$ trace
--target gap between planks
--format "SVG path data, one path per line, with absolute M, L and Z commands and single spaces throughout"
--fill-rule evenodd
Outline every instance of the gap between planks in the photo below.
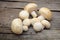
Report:
M 11 22 L 14 19 L 18 17 L 19 12 L 21 11 L 21 9 L 7 9 L 7 8 L 0 8 L 0 33 L 13 33 L 11 32 L 11 29 L 10 30 Z M 51 22 L 52 25 L 50 30 L 60 30 L 60 12 L 52 12 L 53 13 L 53 18 Z M 31 27 L 30 31 L 28 33 L 34 34 L 32 33 L 32 31 L 34 32 Z M 31 26 L 32 27 L 32 26 Z
M 58 31 L 53 30 L 51 31 L 52 30 L 48 31 L 45 30 L 39 33 L 37 33 L 33 35 L 32 34 L 28 35 L 21 35 L 9 34 L 0 34 L 0 38 L 3 39 L 1 38 L 6 39 L 27 39 L 25 40 L 29 39 L 33 39 L 31 40 L 36 39 L 34 40 L 38 39 L 38 40 L 42 39 L 43 40 L 43 39 L 45 40 L 52 39 L 50 40 L 56 39 L 60 39 L 60 31 L 56 30 Z
M 8 2 L 0 1 L 0 8 L 8 8 L 19 9 L 23 9 L 24 8 L 26 4 L 27 4 L 29 3 L 19 2 Z M 48 3 L 36 2 L 36 3 L 38 6 L 39 4 L 38 9 L 42 7 L 46 7 L 52 10 L 53 11 L 58 11 L 59 13 L 60 9 L 60 3 Z
M 33 2 L 37 3 L 35 2 L 44 3 L 60 3 L 60 0 L 28 0 L 30 1 L 26 0 L 0 0 L 0 1 L 11 2 Z

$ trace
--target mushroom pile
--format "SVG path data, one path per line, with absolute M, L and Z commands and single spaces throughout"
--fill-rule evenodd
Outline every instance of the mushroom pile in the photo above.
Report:
M 51 26 L 50 22 L 49 22 L 52 18 L 52 12 L 50 11 L 51 10 L 45 7 L 40 8 L 38 12 L 37 9 L 38 8 L 37 4 L 33 3 L 30 3 L 28 4 L 24 7 L 24 10 L 20 11 L 19 14 L 19 18 L 14 19 L 11 24 L 11 28 L 12 32 L 18 34 L 22 34 L 24 30 L 25 31 L 29 31 L 28 30 L 31 24 L 33 27 L 34 31 L 38 32 L 43 30 L 45 28 L 49 29 Z M 31 17 L 31 18 L 30 19 L 30 17 Z

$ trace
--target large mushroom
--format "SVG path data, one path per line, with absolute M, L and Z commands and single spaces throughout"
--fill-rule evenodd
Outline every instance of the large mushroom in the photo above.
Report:
M 11 25 L 11 29 L 13 33 L 20 34 L 22 34 L 23 30 L 22 23 L 21 19 L 17 18 L 13 20 Z
M 39 14 L 40 14 L 46 18 L 47 20 L 51 20 L 52 16 L 52 12 L 50 11 L 51 10 L 45 7 L 43 7 L 39 9 Z
M 24 8 L 24 10 L 28 11 L 30 13 L 35 10 L 37 10 L 37 4 L 33 3 L 31 3 L 27 4 Z

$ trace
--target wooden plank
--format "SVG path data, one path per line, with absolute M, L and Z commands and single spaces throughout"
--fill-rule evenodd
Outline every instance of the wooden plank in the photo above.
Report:
M 3 40 L 60 40 L 60 31 L 58 30 L 44 30 L 41 32 L 37 33 L 33 35 L 32 34 L 30 35 L 21 35 L 9 34 L 0 34 L 0 39 Z
M 0 8 L 24 8 L 26 4 L 27 4 L 29 3 L 19 2 L 1 2 L 0 0 Z M 60 12 L 60 3 L 44 3 L 40 2 L 42 3 L 39 2 L 35 3 L 38 5 L 38 9 L 42 7 L 46 7 L 51 9 L 52 10 L 59 10 Z
M 0 33 L 12 33 L 10 28 L 11 24 L 11 21 L 16 18 L 18 18 L 18 15 L 21 10 L 22 9 L 7 9 L 1 8 L 0 11 Z M 31 33 L 31 29 L 28 30 L 30 31 L 26 33 L 29 34 L 34 34 L 32 33 Z
M 0 34 L 14 34 L 11 30 L 10 28 L 0 28 Z M 30 29 L 26 32 L 21 33 L 24 35 L 32 35 L 36 34 L 34 30 L 32 28 L 28 28 Z
M 22 9 L 12 9 L 4 8 L 0 8 L 0 33 L 12 33 L 10 28 L 11 24 L 11 21 L 16 18 L 17 18 L 19 13 L 21 10 Z M 60 12 L 51 12 L 53 13 L 53 17 L 51 22 L 52 26 L 51 24 L 51 29 L 49 30 L 60 30 Z M 30 31 L 26 33 L 28 34 L 35 34 L 35 33 L 32 28 L 32 26 L 29 30 Z
M 33 2 L 38 3 L 36 2 L 43 3 L 60 3 L 60 0 L 28 0 L 30 1 L 26 0 L 0 0 L 0 1 L 4 1 L 13 2 Z

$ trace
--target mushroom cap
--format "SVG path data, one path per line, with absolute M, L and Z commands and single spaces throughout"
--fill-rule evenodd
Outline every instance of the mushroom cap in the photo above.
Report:
M 28 26 L 23 26 L 23 30 L 25 31 L 28 31 Z
M 26 10 L 22 10 L 19 14 L 19 16 L 22 20 L 23 19 L 29 18 L 29 14 Z
M 37 17 L 40 21 L 40 22 L 45 19 L 42 15 L 41 15 Z
M 30 19 L 24 19 L 23 22 L 24 27 L 25 26 L 29 26 L 31 24 Z
M 40 31 L 44 29 L 44 27 L 40 22 L 36 22 L 33 26 L 33 29 L 36 31 Z
M 11 26 L 12 33 L 13 32 L 17 34 L 22 34 L 23 30 L 22 23 L 21 19 L 17 18 L 13 20 Z
M 31 3 L 27 4 L 24 8 L 24 10 L 26 10 L 30 13 L 35 10 L 37 10 L 37 4 L 33 3 Z
M 40 22 L 46 27 L 44 28 L 50 28 L 51 26 L 50 22 L 46 21 L 48 20 L 44 20 Z
M 38 18 L 33 18 L 32 20 L 31 18 L 31 23 L 32 25 L 37 22 L 40 22 Z
M 52 16 L 52 11 L 51 13 L 50 9 L 43 7 L 39 9 L 39 14 L 40 14 L 46 18 L 47 20 L 51 20 Z

